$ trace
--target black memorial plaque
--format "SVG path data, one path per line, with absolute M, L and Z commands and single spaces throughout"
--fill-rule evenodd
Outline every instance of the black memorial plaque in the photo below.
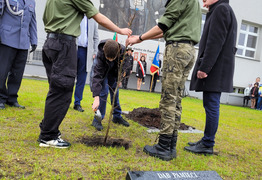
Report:
M 217 172 L 213 171 L 129 171 L 126 176 L 126 180 L 222 180 L 222 179 L 218 174 Z

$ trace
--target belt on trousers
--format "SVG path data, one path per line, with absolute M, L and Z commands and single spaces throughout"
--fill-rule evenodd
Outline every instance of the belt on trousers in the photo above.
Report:
M 47 36 L 47 38 L 59 39 L 63 39 L 71 41 L 71 40 L 75 40 L 76 38 L 74 36 L 58 33 L 48 33 Z
M 184 43 L 189 44 L 193 46 L 197 43 L 192 42 L 194 41 L 186 40 L 181 40 L 179 41 L 168 41 L 166 42 L 166 46 L 170 44 L 176 44 L 176 45 L 180 43 Z

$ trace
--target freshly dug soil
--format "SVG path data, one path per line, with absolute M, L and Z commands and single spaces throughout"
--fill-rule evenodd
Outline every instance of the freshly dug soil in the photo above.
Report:
M 128 119 L 132 120 L 146 127 L 150 128 L 154 127 L 160 129 L 160 124 L 161 116 L 160 112 L 158 108 L 152 109 L 141 107 L 136 109 L 135 109 L 131 112 L 125 115 Z M 127 151 L 131 145 L 131 141 L 126 139 L 120 139 L 109 137 L 108 138 L 106 144 L 104 144 L 104 136 L 100 136 L 92 137 L 85 136 L 80 139 L 79 142 L 84 144 L 88 146 L 97 146 L 116 147 L 124 147 Z M 191 127 L 192 129 L 196 129 L 194 127 L 190 126 L 187 125 L 183 123 L 180 123 L 180 127 L 179 130 L 187 130 Z
M 124 147 L 126 151 L 130 146 L 131 148 L 131 141 L 126 139 L 120 139 L 109 137 L 108 138 L 106 142 L 106 144 L 104 144 L 104 138 L 106 137 L 102 136 L 91 137 L 85 136 L 87 137 L 81 137 L 83 138 L 79 140 L 79 142 L 84 144 L 88 146 L 98 146 L 115 147 Z
M 153 127 L 156 128 L 160 129 L 161 114 L 158 108 L 152 109 L 141 107 L 140 108 L 132 109 L 134 110 L 130 112 L 126 115 L 125 115 L 127 118 L 139 123 L 140 124 L 146 127 L 151 128 Z M 180 123 L 180 127 L 179 130 L 188 130 L 189 128 L 190 127 L 193 129 L 195 129 L 194 127 L 190 126 L 187 125 L 183 123 Z

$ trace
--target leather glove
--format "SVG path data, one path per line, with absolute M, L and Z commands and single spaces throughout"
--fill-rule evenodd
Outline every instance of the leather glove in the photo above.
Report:
M 30 53 L 36 50 L 37 46 L 38 45 L 31 45 L 31 48 Z

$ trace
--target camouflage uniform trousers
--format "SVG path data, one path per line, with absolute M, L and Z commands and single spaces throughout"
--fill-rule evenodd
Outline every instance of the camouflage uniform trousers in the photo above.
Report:
M 185 82 L 194 64 L 195 60 L 195 51 L 194 46 L 186 43 L 173 43 L 175 44 L 170 44 L 166 46 L 163 63 L 162 73 L 162 90 L 161 99 L 159 104 L 159 108 L 161 113 L 161 127 L 160 134 L 173 135 L 177 135 L 180 124 L 180 119 L 182 111 L 181 101 L 183 96 L 185 86 Z

